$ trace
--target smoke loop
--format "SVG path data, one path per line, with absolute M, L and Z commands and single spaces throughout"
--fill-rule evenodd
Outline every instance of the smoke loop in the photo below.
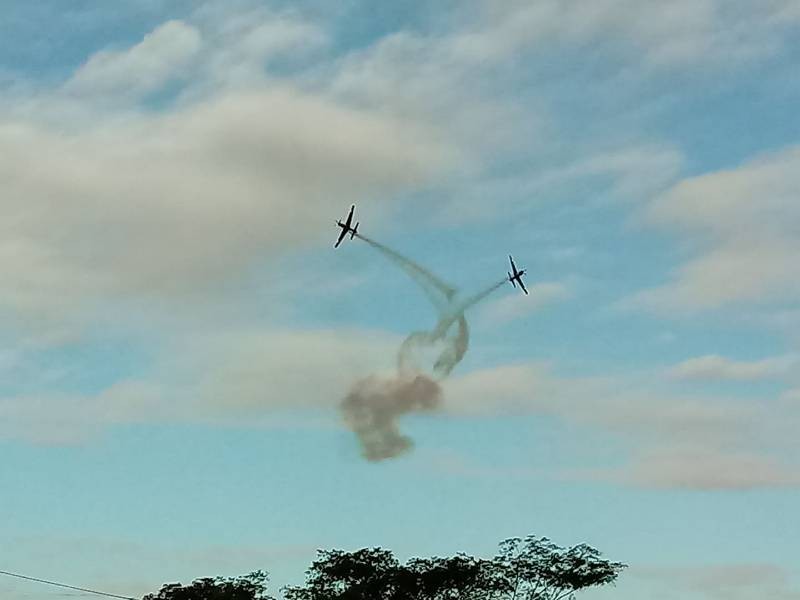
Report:
M 370 376 L 354 383 L 349 393 L 342 401 L 340 406 L 346 426 L 356 433 L 362 448 L 362 454 L 368 461 L 378 461 L 396 457 L 410 450 L 414 442 L 399 431 L 398 421 L 401 416 L 416 412 L 432 412 L 440 407 L 442 396 L 440 381 L 449 375 L 467 352 L 469 341 L 469 331 L 464 311 L 482 300 L 506 282 L 505 278 L 473 296 L 457 302 L 457 289 L 442 281 L 424 268 L 393 250 L 360 234 L 354 235 L 383 254 L 408 274 L 423 290 L 438 312 L 439 319 L 432 331 L 417 331 L 409 334 L 399 348 L 397 360 L 397 375 L 393 377 Z M 424 351 L 437 349 L 441 348 L 431 366 L 421 364 Z

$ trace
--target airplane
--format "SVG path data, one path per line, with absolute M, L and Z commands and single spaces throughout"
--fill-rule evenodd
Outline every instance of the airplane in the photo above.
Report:
M 334 248 L 338 248 L 338 247 L 349 232 L 351 241 L 357 233 L 359 224 L 357 221 L 355 227 L 351 227 L 355 205 L 352 205 L 345 223 L 342 223 L 339 219 L 336 223 L 342 230 L 336 243 L 335 244 Z
M 525 273 L 525 269 L 520 270 L 518 271 L 512 257 L 509 254 L 509 258 L 513 274 L 510 271 L 508 274 L 508 281 L 510 281 L 515 288 L 517 282 L 526 295 L 528 295 L 528 292 L 523 283 L 522 277 Z

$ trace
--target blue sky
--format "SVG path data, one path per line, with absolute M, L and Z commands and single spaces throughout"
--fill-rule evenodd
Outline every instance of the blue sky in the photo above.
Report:
M 800 575 L 794 558 L 800 481 L 800 297 L 795 264 L 800 248 L 800 125 L 797 119 L 800 10 L 795 2 L 555 2 L 397 2 L 382 8 L 366 2 L 156 2 L 28 3 L 0 0 L 0 273 L 0 443 L 2 468 L 0 568 L 136 596 L 167 582 L 267 568 L 275 586 L 299 582 L 317 547 L 389 546 L 402 557 L 463 551 L 489 555 L 503 538 L 536 532 L 564 545 L 585 542 L 630 565 L 614 589 L 585 592 L 586 598 L 800 598 Z M 400 425 L 416 446 L 403 457 L 372 464 L 361 459 L 354 435 L 341 425 L 337 405 L 358 378 L 391 368 L 404 335 L 434 325 L 435 312 L 408 277 L 364 244 L 350 242 L 333 252 L 333 225 L 356 202 L 362 231 L 402 252 L 468 294 L 504 276 L 509 252 L 528 270 L 528 298 L 507 285 L 469 312 L 470 350 L 443 385 L 444 405 L 438 413 L 409 415 Z M 0 595 L 11 600 L 56 596 L 56 591 L 2 579 Z

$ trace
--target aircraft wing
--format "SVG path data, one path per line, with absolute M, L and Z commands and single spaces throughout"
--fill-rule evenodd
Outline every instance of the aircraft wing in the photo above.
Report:
M 516 280 L 518 281 L 520 286 L 526 295 L 528 295 L 528 292 L 523 283 L 521 277 Z
M 510 263 L 512 268 L 512 272 L 515 276 L 517 273 L 518 272 L 512 257 L 509 254 Z
M 342 227 L 342 230 L 335 244 L 334 248 L 337 248 L 340 244 L 344 238 L 348 231 L 346 227 Z
M 345 224 L 347 228 L 350 228 L 352 222 L 354 211 L 355 205 L 351 205 L 351 208 L 348 214 Z

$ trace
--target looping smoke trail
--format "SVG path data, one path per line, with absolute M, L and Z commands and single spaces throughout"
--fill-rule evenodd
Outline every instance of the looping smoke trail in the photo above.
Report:
M 468 349 L 469 329 L 464 314 L 467 309 L 482 300 L 506 282 L 505 278 L 478 293 L 459 302 L 456 301 L 457 289 L 440 280 L 423 267 L 382 244 L 356 232 L 356 236 L 380 252 L 408 274 L 422 289 L 437 310 L 438 320 L 432 331 L 419 331 L 410 333 L 400 346 L 397 359 L 398 375 L 392 378 L 368 377 L 355 383 L 341 404 L 345 424 L 357 434 L 362 447 L 362 454 L 367 460 L 377 461 L 395 457 L 411 449 L 414 443 L 399 431 L 397 421 L 402 415 L 414 412 L 429 412 L 437 409 L 441 402 L 441 387 L 438 382 L 449 374 L 461 360 Z M 431 367 L 427 368 L 420 364 L 423 353 L 431 349 L 440 350 Z

